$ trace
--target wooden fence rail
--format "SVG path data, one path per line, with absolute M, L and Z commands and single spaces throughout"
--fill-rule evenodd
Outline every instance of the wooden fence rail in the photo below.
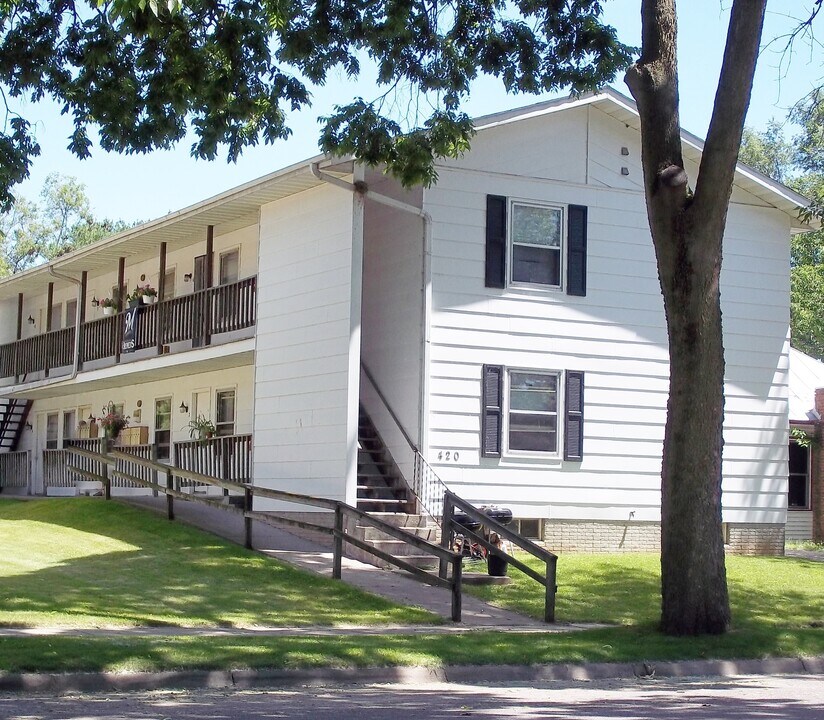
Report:
M 555 601 L 557 590 L 556 580 L 557 556 L 494 520 L 452 492 L 447 490 L 444 498 L 441 542 L 443 547 L 450 547 L 454 533 L 460 533 L 485 547 L 487 551 L 502 558 L 545 587 L 545 622 L 550 623 L 555 622 Z M 482 526 L 489 532 L 495 532 L 502 538 L 509 541 L 543 562 L 546 572 L 542 575 L 511 555 L 489 542 L 488 537 L 472 531 L 454 520 L 455 507 Z M 442 578 L 446 576 L 446 567 L 442 561 L 438 572 Z
M 77 447 L 69 447 L 64 451 L 51 451 L 72 453 L 83 459 L 95 458 L 102 468 L 97 478 L 103 483 L 109 498 L 110 476 L 108 466 L 115 465 L 113 474 L 166 495 L 168 518 L 174 520 L 174 499 L 206 504 L 224 511 L 242 513 L 244 518 L 246 547 L 253 547 L 252 522 L 256 520 L 271 524 L 297 525 L 332 535 L 334 543 L 333 566 L 333 578 L 341 580 L 343 549 L 345 542 L 351 544 L 415 575 L 430 584 L 451 589 L 452 599 L 452 620 L 459 623 L 461 617 L 462 595 L 462 555 L 411 534 L 340 501 L 258 487 L 247 483 L 232 482 L 175 466 L 161 464 L 154 460 L 123 452 L 123 448 L 109 449 L 104 439 L 99 454 Z M 351 536 L 347 531 L 348 523 L 356 521 L 367 524 L 385 533 L 437 558 L 442 566 L 451 567 L 451 573 L 436 574 L 425 571 Z M 274 513 L 252 511 L 253 496 L 333 511 L 335 515 L 334 528 L 279 516 Z M 244 494 L 244 504 L 242 510 L 216 500 L 181 492 L 174 487 L 174 477 L 179 477 L 191 483 L 202 483 Z M 158 475 L 158 480 L 152 480 L 117 469 L 117 462 L 126 462 Z
M 30 465 L 29 458 L 30 454 L 29 451 L 15 451 L 11 452 L 0 453 L 0 488 L 29 488 L 29 469 Z

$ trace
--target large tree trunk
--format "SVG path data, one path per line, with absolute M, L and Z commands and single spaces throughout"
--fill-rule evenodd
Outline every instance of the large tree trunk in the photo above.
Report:
M 657 259 L 668 330 L 670 362 L 670 390 L 662 466 L 662 631 L 677 635 L 725 632 L 730 621 L 721 520 L 721 472 L 724 364 L 719 285 L 724 227 L 744 122 L 749 101 L 766 0 L 734 0 L 725 55 L 712 118 L 694 194 L 690 192 L 681 152 L 676 49 L 677 26 L 674 0 L 642 0 L 642 54 L 625 79 L 639 107 L 642 135 L 642 158 L 649 223 Z

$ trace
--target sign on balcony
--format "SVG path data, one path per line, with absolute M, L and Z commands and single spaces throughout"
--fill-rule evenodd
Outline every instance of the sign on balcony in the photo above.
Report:
M 135 351 L 137 344 L 137 333 L 138 327 L 140 306 L 129 307 L 124 314 L 124 328 L 121 349 L 121 353 L 130 353 Z

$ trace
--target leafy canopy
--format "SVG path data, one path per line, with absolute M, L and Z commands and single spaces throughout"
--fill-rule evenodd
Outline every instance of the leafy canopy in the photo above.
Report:
M 0 216 L 0 277 L 21 271 L 96 241 L 128 227 L 121 221 L 100 220 L 94 217 L 84 186 L 74 178 L 54 174 L 48 175 L 38 201 L 30 201 L 21 197 L 17 198 L 9 210 Z
M 765 174 L 785 183 L 812 201 L 811 205 L 804 214 L 808 220 L 814 216 L 824 219 L 824 90 L 818 88 L 797 103 L 786 118 L 800 129 L 788 142 L 783 136 L 783 123 L 772 120 L 765 131 L 745 129 L 740 159 Z M 793 236 L 791 247 L 791 292 L 790 296 L 792 343 L 795 348 L 820 359 L 824 358 L 824 230 Z
M 480 73 L 497 76 L 512 93 L 536 93 L 569 87 L 574 93 L 596 88 L 629 64 L 632 50 L 618 41 L 614 29 L 601 23 L 602 3 L 598 0 L 455 0 L 437 3 L 425 0 L 195 0 L 163 6 L 151 0 L 116 0 L 99 4 L 93 0 L 24 0 L 0 4 L 0 80 L 9 98 L 55 98 L 74 123 L 68 146 L 80 159 L 91 154 L 95 128 L 103 150 L 132 153 L 171 147 L 191 128 L 197 136 L 191 154 L 212 160 L 223 145 L 232 161 L 247 147 L 288 137 L 287 113 L 311 105 L 311 86 L 325 84 L 332 70 L 358 76 L 363 61 L 375 64 L 384 95 L 340 105 L 324 122 L 320 144 L 324 152 L 354 155 L 369 164 L 383 163 L 407 185 L 433 182 L 432 162 L 436 157 L 458 155 L 467 148 L 473 127 L 459 105 Z M 0 203 L 9 206 L 12 186 L 28 176 L 30 162 L 40 151 L 28 120 L 11 114 L 0 135 Z M 414 111 L 400 121 L 388 112 L 390 94 L 404 91 L 419 100 Z

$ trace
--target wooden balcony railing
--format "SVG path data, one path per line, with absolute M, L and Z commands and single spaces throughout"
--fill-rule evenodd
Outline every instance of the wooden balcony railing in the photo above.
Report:
M 256 325 L 256 275 L 233 283 L 210 288 L 166 301 L 142 307 L 136 335 L 136 351 L 191 341 L 194 348 L 209 345 L 213 335 L 241 330 Z M 0 345 L 0 377 L 22 377 L 32 373 L 43 372 L 47 375 L 51 369 L 73 365 L 74 339 L 75 328 L 71 327 Z M 119 356 L 118 347 L 122 332 L 124 312 L 85 322 L 80 328 L 80 364 Z
M 238 483 L 251 482 L 251 458 L 252 434 L 243 434 L 180 442 L 174 442 L 174 465 L 183 469 L 224 480 Z M 199 486 L 204 484 L 195 483 Z
M 206 440 L 178 442 L 174 443 L 174 466 L 199 475 L 236 483 L 251 483 L 252 434 L 244 434 L 211 438 Z M 102 453 L 103 439 L 67 439 L 65 449 L 43 450 L 43 470 L 45 487 L 73 488 L 78 481 L 93 480 L 103 472 L 99 459 L 91 455 Z M 157 460 L 156 446 L 150 444 L 129 446 L 112 446 L 122 454 L 116 461 L 110 485 L 115 488 L 135 488 L 157 480 L 152 471 L 136 459 Z M 178 487 L 181 483 L 192 487 L 206 487 L 208 483 L 177 477 Z M 86 454 L 71 454 L 71 448 L 79 449 Z M 135 461 L 126 460 L 122 455 L 135 456 Z M 0 467 L 4 458 L 13 454 L 0 454 Z M 14 454 L 28 457 L 28 452 Z

